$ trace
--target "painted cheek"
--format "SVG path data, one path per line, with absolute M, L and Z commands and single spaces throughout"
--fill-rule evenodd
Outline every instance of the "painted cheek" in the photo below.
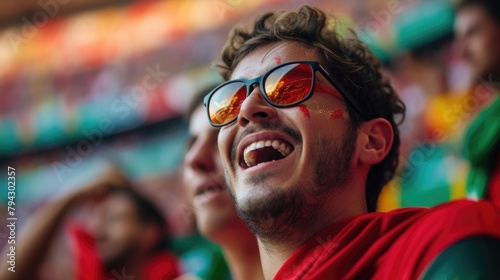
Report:
M 324 118 L 329 119 L 330 119 L 331 111 L 331 109 L 321 105 L 313 104 L 309 104 L 307 108 L 315 114 Z
M 321 92 L 330 94 L 337 98 L 338 98 L 341 100 L 343 100 L 343 98 L 337 90 L 331 87 L 328 87 L 322 84 L 316 82 L 315 85 L 315 92 Z
M 336 110 L 331 112 L 330 117 L 331 119 L 335 119 L 342 118 L 344 115 L 344 111 L 341 109 Z
M 281 64 L 281 57 L 277 56 L 275 56 L 274 59 L 277 65 Z
M 302 112 L 306 119 L 310 119 L 310 113 L 307 107 L 303 105 L 299 105 L 299 110 Z

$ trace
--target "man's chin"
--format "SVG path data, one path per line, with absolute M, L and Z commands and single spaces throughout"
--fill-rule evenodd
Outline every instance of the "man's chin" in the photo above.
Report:
M 280 188 L 276 188 L 262 187 L 267 191 L 260 191 L 252 194 L 248 193 L 246 196 L 237 199 L 236 207 L 239 215 L 255 235 L 262 240 L 271 239 L 275 240 L 283 238 L 289 230 L 293 230 L 298 224 L 302 224 L 303 220 L 302 212 L 306 207 L 304 197 L 299 191 L 294 189 L 286 191 Z

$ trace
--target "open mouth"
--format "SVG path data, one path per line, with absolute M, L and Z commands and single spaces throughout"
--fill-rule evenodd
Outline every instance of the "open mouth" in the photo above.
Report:
M 243 152 L 243 156 L 240 162 L 240 166 L 244 168 L 249 168 L 266 162 L 277 161 L 283 159 L 289 155 L 293 152 L 294 148 L 291 144 L 285 141 L 276 139 L 274 140 L 262 140 L 251 143 L 245 147 Z

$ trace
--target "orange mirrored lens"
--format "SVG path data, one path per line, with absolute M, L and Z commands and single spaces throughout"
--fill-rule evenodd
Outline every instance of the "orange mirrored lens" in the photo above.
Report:
M 234 82 L 226 85 L 217 90 L 212 96 L 209 102 L 208 108 L 211 121 L 215 124 L 224 124 L 229 122 L 236 118 L 239 113 L 240 109 L 242 103 L 246 97 L 246 85 L 241 82 Z
M 281 105 L 289 105 L 303 100 L 311 91 L 313 80 L 313 72 L 310 66 L 304 63 L 299 63 L 295 64 L 289 64 L 277 69 L 267 76 L 264 82 L 264 86 L 268 97 L 273 103 Z

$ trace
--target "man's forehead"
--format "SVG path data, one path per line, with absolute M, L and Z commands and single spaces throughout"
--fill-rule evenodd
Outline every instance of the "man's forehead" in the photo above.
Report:
M 256 49 L 251 52 L 242 59 L 235 68 L 230 79 L 238 79 L 242 78 L 247 79 L 251 79 L 259 76 L 263 74 L 268 70 L 279 64 L 291 61 L 305 60 L 318 61 L 319 57 L 316 52 L 312 47 L 308 47 L 303 44 L 296 42 L 291 42 L 288 41 L 284 42 L 279 42 L 263 46 Z

